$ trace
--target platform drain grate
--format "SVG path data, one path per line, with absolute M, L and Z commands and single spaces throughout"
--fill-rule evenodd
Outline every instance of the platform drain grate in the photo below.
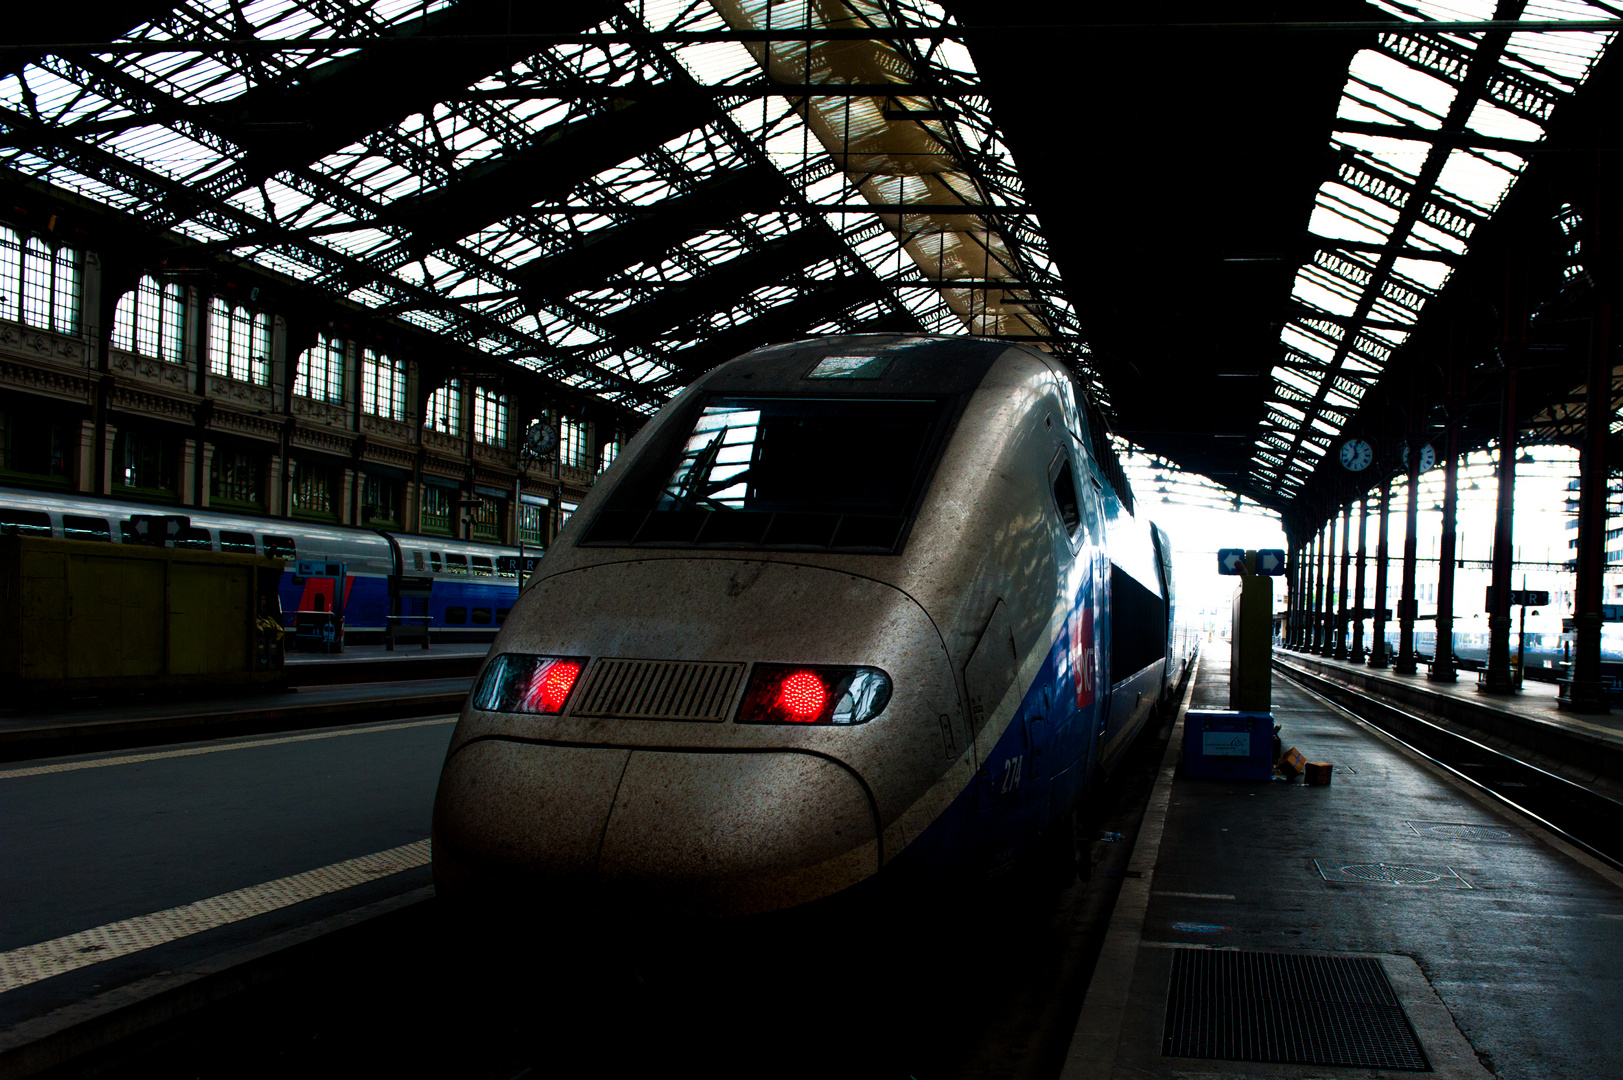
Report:
M 1163 1056 L 1275 1063 L 1430 1071 L 1429 1063 L 1379 962 L 1369 957 L 1332 957 L 1244 951 L 1181 949 L 1174 952 L 1163 1034 Z
M 1518 831 L 1509 827 L 1460 823 L 1417 821 L 1407 821 L 1408 826 L 1418 835 L 1434 839 L 1453 840 L 1476 842 L 1516 842 L 1522 837 Z
M 1324 881 L 1347 883 L 1425 886 L 1437 888 L 1472 889 L 1471 885 L 1450 867 L 1431 867 L 1382 863 L 1370 864 L 1338 864 L 1315 859 L 1315 865 Z

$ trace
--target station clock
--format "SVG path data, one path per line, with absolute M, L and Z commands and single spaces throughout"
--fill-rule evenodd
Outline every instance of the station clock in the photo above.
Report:
M 1344 442 L 1340 449 L 1339 459 L 1343 467 L 1352 472 L 1362 471 L 1370 465 L 1373 459 L 1373 450 L 1370 444 L 1365 440 L 1354 438 Z
M 1418 473 L 1423 474 L 1431 470 L 1437 461 L 1434 448 L 1428 444 L 1423 444 L 1419 449 Z M 1405 470 L 1409 467 L 1409 445 L 1405 443 L 1400 446 L 1400 459 Z

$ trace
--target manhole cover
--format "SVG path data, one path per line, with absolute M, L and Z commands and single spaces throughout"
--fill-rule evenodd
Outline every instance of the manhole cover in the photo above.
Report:
M 1369 957 L 1314 956 L 1234 950 L 1175 950 L 1163 1030 L 1163 1055 L 1189 1058 L 1428 1071 L 1430 1064 L 1379 962 Z
M 1408 821 L 1407 825 L 1418 835 L 1436 839 L 1478 842 L 1515 842 L 1520 838 L 1517 830 L 1507 827 L 1463 823 Z
M 1324 880 L 1335 882 L 1430 886 L 1469 889 L 1470 885 L 1451 868 L 1379 863 L 1371 864 L 1338 864 L 1315 859 L 1315 865 Z

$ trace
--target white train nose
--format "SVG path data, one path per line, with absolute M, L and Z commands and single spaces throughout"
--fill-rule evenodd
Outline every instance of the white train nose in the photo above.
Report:
M 597 896 L 609 901 L 621 899 L 671 915 L 735 915 L 794 906 L 833 894 L 875 873 L 880 868 L 876 820 L 869 792 L 853 771 L 824 756 L 783 751 L 699 752 L 569 748 L 484 739 L 461 749 L 446 765 L 435 813 L 435 872 L 440 888 L 447 893 L 505 885 L 537 889 L 554 898 Z

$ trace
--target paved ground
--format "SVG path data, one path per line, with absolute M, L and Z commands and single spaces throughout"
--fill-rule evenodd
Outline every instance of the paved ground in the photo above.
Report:
M 164 970 L 169 970 L 326 914 L 428 884 L 426 842 L 434 789 L 454 718 L 444 717 L 23 763 L 0 772 L 0 1028 Z M 38 979 L 54 965 L 86 963 L 74 955 L 114 958 Z M 43 947 L 68 935 L 109 927 L 101 935 Z M 383 851 L 396 853 L 381 861 L 351 862 Z M 139 918 L 197 904 L 153 921 Z M 167 937 L 169 942 L 143 950 L 140 944 Z
M 1554 846 L 1530 823 L 1512 818 L 1473 798 L 1363 725 L 1276 675 L 1273 703 L 1285 744 L 1336 767 L 1331 787 L 1177 779 L 1170 788 L 1163 837 L 1145 876 L 1150 884 L 1124 1013 L 1115 1018 L 1119 1041 L 1113 1076 L 1134 1078 L 1191 1074 L 1317 1076 L 1342 1071 L 1160 1056 L 1171 958 L 1177 947 L 1379 954 L 1392 972 L 1414 971 L 1412 985 L 1398 990 L 1430 1056 L 1444 1076 L 1623 1077 L 1623 1042 L 1616 1033 L 1623 993 L 1623 878 Z M 1349 883 L 1331 880 L 1344 865 L 1408 866 L 1435 876 L 1426 884 Z M 1193 707 L 1226 707 L 1226 658 L 1209 654 L 1195 686 Z M 1079 1031 L 1099 1021 L 1091 994 Z

